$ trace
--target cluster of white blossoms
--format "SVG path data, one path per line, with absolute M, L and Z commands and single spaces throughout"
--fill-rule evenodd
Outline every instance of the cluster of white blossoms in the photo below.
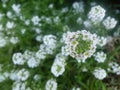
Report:
M 83 2 L 74 2 L 73 5 L 73 10 L 74 8 L 75 12 L 80 13 L 80 12 L 84 12 L 84 6 Z
M 47 46 L 51 48 L 56 48 L 56 42 L 57 44 L 56 36 L 52 35 L 45 35 L 43 38 L 43 43 Z
M 34 26 L 35 25 L 39 25 L 40 19 L 38 16 L 33 16 L 31 20 Z
M 57 84 L 56 80 L 52 79 L 49 79 L 46 83 L 45 88 L 45 90 L 57 90 Z
M 21 5 L 19 4 L 13 4 L 12 7 L 13 11 L 17 14 L 20 14 L 21 9 Z
M 54 50 L 57 48 L 57 40 L 56 40 L 56 36 L 53 35 L 46 35 L 43 37 L 43 44 L 40 45 L 40 48 L 36 54 L 36 57 L 40 58 L 40 59 L 45 59 L 45 58 L 47 54 L 50 54 L 51 55 L 54 54 Z M 42 54 L 40 55 L 40 54 Z M 41 55 L 43 55 L 41 56 Z
M 26 62 L 25 61 L 23 57 L 22 53 L 17 52 L 19 53 L 14 53 L 12 59 L 12 60 L 15 65 L 22 65 Z
M 98 52 L 94 54 L 94 56 L 95 60 L 99 63 L 104 63 L 106 59 L 107 56 L 106 55 L 104 52 Z
M 66 57 L 64 56 L 60 53 L 58 54 L 57 54 L 53 64 L 51 68 L 51 71 L 54 76 L 57 77 L 63 74 L 65 70 L 66 61 Z
M 29 78 L 30 74 L 29 71 L 24 68 L 20 70 L 12 70 L 9 74 L 9 78 L 14 81 L 25 81 Z
M 107 42 L 107 38 L 103 37 L 99 37 L 98 35 L 98 45 L 101 47 L 105 46 Z
M 111 18 L 110 16 L 106 18 L 103 22 L 103 24 L 107 30 L 112 29 L 116 26 L 117 22 L 114 18 Z
M 33 90 L 26 86 L 27 83 L 26 83 L 17 81 L 13 83 L 12 90 Z
M 22 68 L 24 69 L 19 70 L 17 73 L 18 80 L 25 81 L 27 78 L 28 80 L 29 74 L 29 73 L 26 69 Z
M 118 63 L 114 62 L 110 62 L 109 65 L 108 71 L 116 74 L 116 75 L 120 75 L 120 65 Z
M 105 16 L 105 11 L 106 13 L 105 9 L 104 9 L 100 6 L 99 5 L 97 6 L 92 7 L 88 14 L 88 18 L 93 22 L 96 23 L 97 22 L 101 22 Z
M 72 32 L 67 32 L 67 33 L 63 35 L 63 41 L 65 44 L 64 48 L 63 46 L 62 49 L 62 54 L 66 56 L 70 55 L 71 57 L 76 58 L 78 62 L 85 62 L 85 60 L 93 55 L 96 50 L 98 42 L 98 39 L 96 34 L 92 34 L 89 32 L 85 30 L 80 30 L 82 31 Z
M 107 73 L 104 69 L 100 68 L 96 68 L 93 73 L 93 74 L 97 79 L 102 80 L 105 78 L 106 78 L 107 74 Z
M 42 59 L 40 59 L 35 56 L 35 52 L 32 52 L 27 50 L 23 53 L 25 54 L 19 53 L 21 52 L 15 53 L 13 55 L 12 60 L 15 65 L 24 65 L 26 62 L 29 68 L 34 68 L 38 66 L 40 64 L 41 60 Z

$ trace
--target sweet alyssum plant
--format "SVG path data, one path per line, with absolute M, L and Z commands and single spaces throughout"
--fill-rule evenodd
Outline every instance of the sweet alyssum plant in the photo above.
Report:
M 117 24 L 117 20 L 110 16 L 106 16 L 107 11 L 101 6 L 96 4 L 91 6 L 91 8 L 86 15 L 85 6 L 83 2 L 75 2 L 72 6 L 68 7 L 68 6 L 57 9 L 53 4 L 48 4 L 43 1 L 35 1 L 23 2 L 15 3 L 14 0 L 2 0 L 0 14 L 0 58 L 0 86 L 1 90 L 108 90 L 103 80 L 109 76 L 109 73 L 114 73 L 120 76 L 120 67 L 118 63 L 113 60 L 110 60 L 109 57 L 110 57 L 105 48 L 105 46 L 112 38 L 112 34 L 108 33 L 115 28 Z M 107 37 L 111 37 L 110 39 Z

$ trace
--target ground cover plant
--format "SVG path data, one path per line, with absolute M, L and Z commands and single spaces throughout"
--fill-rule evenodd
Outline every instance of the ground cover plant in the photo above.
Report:
M 56 0 L 51 1 L 47 0 L 42 1 L 40 0 L 21 0 L 17 1 L 13 0 L 1 0 L 0 3 L 0 48 L 0 90 L 106 90 L 115 89 L 115 87 L 110 87 L 116 82 L 111 80 L 120 75 L 120 61 L 119 63 L 120 57 L 120 28 L 119 21 L 112 14 L 108 14 L 107 10 L 106 10 L 104 5 L 97 4 L 97 2 L 90 2 L 88 7 L 83 1 L 74 2 L 71 4 L 65 4 L 63 0 L 58 0 L 56 3 Z M 117 85 L 118 90 L 120 90 L 119 85 Z

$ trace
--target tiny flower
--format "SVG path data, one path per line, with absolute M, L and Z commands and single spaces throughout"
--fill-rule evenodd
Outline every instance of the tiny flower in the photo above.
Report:
M 0 36 L 0 47 L 4 47 L 7 43 L 6 39 L 5 38 Z
M 10 40 L 11 43 L 14 44 L 18 43 L 19 40 L 18 37 L 11 37 Z
M 54 48 L 56 48 L 57 40 L 56 41 L 56 36 L 52 35 L 45 35 L 43 38 L 43 43 L 49 47 Z
M 103 20 L 103 19 L 105 15 L 105 11 L 102 7 L 98 5 L 99 6 L 96 6 L 92 7 L 88 14 L 88 17 L 92 22 L 97 23 Z
M 40 21 L 40 18 L 37 16 L 33 16 L 31 20 L 32 21 L 34 25 L 38 25 Z
M 74 2 L 73 5 L 74 10 L 78 13 L 79 12 L 84 12 L 84 6 L 83 2 Z
M 18 71 L 17 76 L 19 80 L 24 81 L 27 79 L 28 79 L 29 75 L 29 72 L 27 70 L 23 69 L 20 69 L 22 70 Z
M 51 68 L 51 71 L 55 77 L 57 77 L 61 75 L 62 75 L 65 70 L 65 65 L 66 65 L 65 61 L 65 57 L 60 54 L 57 54 L 53 64 Z
M 22 6 L 20 4 L 16 5 L 17 4 L 13 4 L 12 7 L 13 11 L 18 14 L 19 14 L 21 10 L 20 6 Z
M 12 57 L 12 60 L 15 65 L 22 65 L 26 62 L 25 61 L 22 54 L 20 53 L 14 53 Z
M 103 21 L 103 26 L 104 24 L 105 28 L 109 30 L 110 29 L 112 29 L 116 26 L 117 22 L 114 18 L 108 17 Z
M 32 68 L 36 67 L 40 64 L 40 60 L 34 57 L 31 57 L 27 62 L 28 67 Z
M 8 21 L 6 25 L 6 28 L 11 29 L 14 27 L 15 27 L 15 26 L 14 22 L 12 22 Z
M 106 78 L 107 74 L 105 70 L 101 68 L 96 68 L 93 73 L 93 74 L 97 79 L 102 80 L 105 78 Z
M 106 59 L 106 54 L 103 52 L 96 52 L 98 53 L 94 54 L 95 60 L 99 63 L 103 63 Z
M 53 79 L 51 79 L 47 81 L 45 86 L 45 90 L 57 90 L 57 82 Z

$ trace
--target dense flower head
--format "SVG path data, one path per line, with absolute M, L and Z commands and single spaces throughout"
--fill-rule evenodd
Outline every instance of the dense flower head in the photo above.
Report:
M 66 57 L 59 53 L 60 54 L 57 54 L 53 64 L 51 68 L 51 71 L 55 77 L 57 77 L 61 75 L 62 75 L 65 70 L 66 60 L 65 61 Z
M 109 30 L 110 29 L 112 29 L 116 26 L 117 22 L 114 18 L 111 18 L 110 16 L 108 17 L 103 21 L 103 26 L 104 24 L 105 28 Z
M 107 74 L 107 73 L 104 69 L 100 68 L 96 68 L 93 73 L 93 74 L 97 79 L 102 80 L 105 78 L 106 78 Z
M 45 90 L 57 90 L 57 82 L 53 79 L 49 79 L 46 83 Z
M 56 37 L 57 36 L 51 35 L 45 35 L 43 38 L 43 43 L 49 47 L 54 48 L 56 47 L 56 42 L 57 44 Z
M 24 80 L 28 79 L 29 75 L 29 73 L 26 69 L 22 68 L 24 69 L 19 70 L 17 74 L 18 79 L 22 81 L 26 81 Z
M 114 73 L 118 75 L 120 75 L 120 65 L 118 63 L 114 62 L 110 62 L 109 65 L 108 71 Z
M 25 61 L 23 57 L 22 53 L 17 52 L 19 53 L 14 53 L 12 59 L 13 62 L 16 66 L 16 64 L 18 65 L 22 65 L 26 62 Z
M 95 60 L 99 63 L 104 63 L 104 62 L 106 59 L 106 54 L 103 52 L 98 52 L 94 54 Z
M 98 41 L 97 36 L 96 34 L 92 34 L 89 32 L 85 30 L 80 30 L 82 31 L 72 32 L 67 32 L 67 33 L 63 35 L 63 41 L 65 42 L 66 46 L 62 48 L 62 54 L 67 55 L 65 54 L 72 56 L 72 57 L 77 59 L 79 63 L 80 62 L 83 61 L 83 62 L 89 57 L 91 57 L 96 50 L 96 46 Z M 63 53 L 65 52 L 70 52 L 68 53 Z
M 98 22 L 102 21 L 105 15 L 105 11 L 106 13 L 105 8 L 104 10 L 101 6 L 97 5 L 99 6 L 93 6 L 89 12 L 88 14 L 88 18 L 93 22 L 95 23 Z

